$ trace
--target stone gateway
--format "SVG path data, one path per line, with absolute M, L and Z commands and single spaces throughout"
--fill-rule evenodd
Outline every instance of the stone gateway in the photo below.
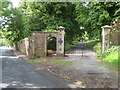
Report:
M 48 32 L 42 31 L 37 31 L 33 32 L 30 38 L 26 38 L 22 40 L 23 41 L 17 43 L 17 46 L 15 46 L 16 49 L 26 54 L 31 57 L 42 57 L 47 56 L 47 38 L 50 37 L 55 37 L 56 39 L 56 47 L 57 45 L 56 49 L 57 55 L 62 56 L 64 56 L 64 27 L 60 26 L 58 29 L 58 31 L 46 31 Z

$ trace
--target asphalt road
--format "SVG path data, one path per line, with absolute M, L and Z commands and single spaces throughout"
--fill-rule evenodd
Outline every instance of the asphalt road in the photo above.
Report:
M 2 61 L 2 67 L 1 66 L 0 69 L 2 68 L 2 82 L 0 85 L 0 88 L 63 88 L 71 86 L 69 85 L 71 84 L 66 81 L 55 76 L 54 76 L 51 74 L 45 71 L 40 71 L 39 73 L 34 70 L 30 68 L 26 65 L 21 60 L 16 57 L 10 48 L 3 46 L 4 47 L 0 47 L 1 55 L 0 53 L 0 58 Z

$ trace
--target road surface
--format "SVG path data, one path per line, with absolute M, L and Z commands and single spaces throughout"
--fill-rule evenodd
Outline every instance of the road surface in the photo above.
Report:
M 63 60 L 69 61 L 73 61 L 75 62 L 73 66 L 71 67 L 74 68 L 77 70 L 78 70 L 79 76 L 77 77 L 81 80 L 85 80 L 93 83 L 90 84 L 93 85 L 93 86 L 98 88 L 105 87 L 114 88 L 118 88 L 118 68 L 116 67 L 114 67 L 106 63 L 101 60 L 97 60 L 96 58 L 98 55 L 93 51 L 92 50 L 85 42 L 80 42 L 74 46 L 69 52 L 66 52 L 66 56 L 67 54 L 68 56 L 69 57 Z
M 0 47 L 0 49 L 1 53 L 0 58 L 2 62 L 2 68 L 0 65 L 0 69 L 2 69 L 2 84 L 0 81 L 0 88 L 63 88 L 71 86 L 69 85 L 71 84 L 66 81 L 55 76 L 54 76 L 51 74 L 45 71 L 40 71 L 39 73 L 34 70 L 30 68 L 25 64 L 24 63 L 24 62 L 15 56 L 11 49 L 7 47 L 3 46 L 4 47 Z

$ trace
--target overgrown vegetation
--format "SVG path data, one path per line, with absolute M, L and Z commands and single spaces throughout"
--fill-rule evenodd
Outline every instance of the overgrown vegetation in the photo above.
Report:
M 118 46 L 112 46 L 112 47 L 104 51 L 104 52 L 98 59 L 104 60 L 105 61 L 109 63 L 110 64 L 115 65 L 113 66 L 118 66 L 119 58 L 120 57 L 119 53 L 119 49 L 120 47 Z
M 103 54 L 101 54 L 101 42 L 98 40 L 90 40 L 86 41 L 89 47 L 90 46 L 93 50 L 94 51 L 101 57 L 98 57 L 96 58 L 104 61 L 112 65 L 117 67 L 118 65 L 118 64 L 120 57 L 119 53 L 120 49 L 120 47 L 118 46 L 113 46 L 110 48 L 106 50 L 105 50 Z

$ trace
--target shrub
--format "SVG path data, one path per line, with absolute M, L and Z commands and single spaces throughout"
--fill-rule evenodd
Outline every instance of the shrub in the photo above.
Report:
M 119 51 L 119 47 L 117 46 L 112 46 L 112 47 L 104 51 L 102 55 L 99 57 L 102 59 L 111 54 L 115 53 Z
M 100 60 L 101 59 L 109 63 L 110 64 L 115 65 L 113 66 L 118 66 L 119 56 L 120 58 L 119 51 L 119 46 L 112 46 L 112 47 L 104 51 L 104 53 L 100 56 Z

